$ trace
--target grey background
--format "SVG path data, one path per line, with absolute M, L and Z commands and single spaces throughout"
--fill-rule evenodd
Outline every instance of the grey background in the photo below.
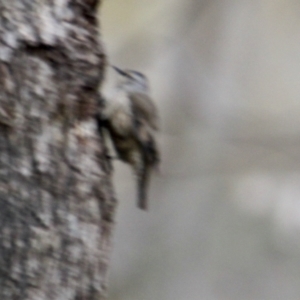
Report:
M 300 300 L 300 80 L 300 2 L 295 0 L 225 0 L 221 1 L 181 0 L 105 0 L 100 11 L 102 34 L 110 60 L 118 66 L 136 69 L 147 74 L 151 83 L 153 96 L 161 112 L 162 130 L 159 137 L 163 159 L 160 173 L 153 180 L 150 192 L 150 213 L 144 213 L 135 207 L 134 181 L 129 168 L 116 161 L 115 183 L 120 202 L 118 213 L 110 282 L 110 300 L 172 300 L 277 300 Z

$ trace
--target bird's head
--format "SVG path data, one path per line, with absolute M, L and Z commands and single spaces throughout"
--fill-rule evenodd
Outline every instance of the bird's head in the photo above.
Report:
M 144 92 L 148 91 L 149 87 L 148 81 L 146 77 L 146 76 L 139 72 L 134 70 L 124 70 L 117 67 L 113 66 L 114 70 L 121 76 L 119 83 L 123 86 L 125 86 L 130 89 L 137 91 Z

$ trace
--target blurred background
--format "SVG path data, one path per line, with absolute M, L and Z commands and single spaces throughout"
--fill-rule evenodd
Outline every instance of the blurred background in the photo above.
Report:
M 104 0 L 100 10 L 101 32 L 109 58 L 116 65 L 141 71 L 149 76 L 153 96 L 161 112 L 162 129 L 159 139 L 162 150 L 162 165 L 160 174 L 153 178 L 150 191 L 150 211 L 146 213 L 137 209 L 135 203 L 134 181 L 129 167 L 117 161 L 114 179 L 119 201 L 115 239 L 110 279 L 109 300 L 228 300 L 300 300 L 300 84 L 300 1 L 293 0 Z

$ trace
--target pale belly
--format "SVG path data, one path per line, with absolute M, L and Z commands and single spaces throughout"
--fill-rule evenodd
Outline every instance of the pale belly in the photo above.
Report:
M 123 110 L 121 109 L 116 109 L 113 114 L 114 114 L 113 118 L 111 119 L 113 120 L 112 125 L 114 129 L 118 134 L 123 135 L 127 135 L 132 129 L 132 119 L 130 115 Z

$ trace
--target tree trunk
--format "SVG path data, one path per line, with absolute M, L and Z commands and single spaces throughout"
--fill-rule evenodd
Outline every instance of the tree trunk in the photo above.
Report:
M 98 0 L 0 0 L 0 220 L 0 299 L 27 299 L 34 300 L 53 299 L 57 300 L 104 299 L 106 294 L 106 281 L 116 203 L 114 199 L 111 183 L 110 167 L 106 160 L 104 143 L 98 133 L 94 116 L 97 105 L 97 91 L 103 78 L 105 63 L 105 55 L 98 37 L 97 10 Z

